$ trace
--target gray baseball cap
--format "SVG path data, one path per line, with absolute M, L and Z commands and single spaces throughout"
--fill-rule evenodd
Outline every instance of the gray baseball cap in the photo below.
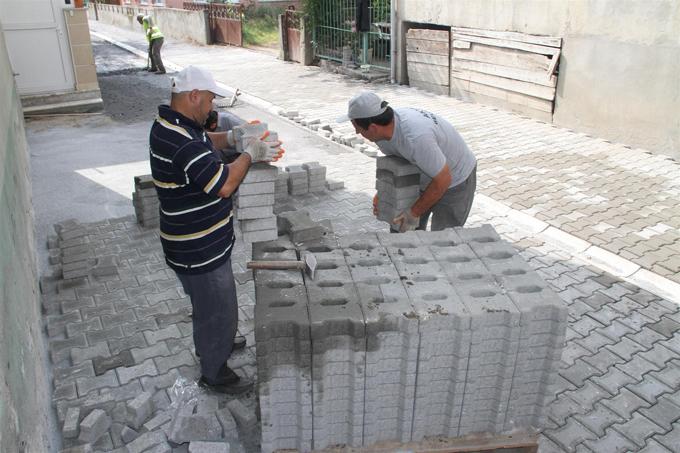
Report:
M 342 116 L 337 119 L 337 123 L 345 122 L 349 120 L 375 117 L 385 112 L 388 106 L 382 107 L 383 100 L 378 95 L 373 92 L 367 91 L 363 91 L 350 99 L 348 103 L 348 110 L 347 114 Z

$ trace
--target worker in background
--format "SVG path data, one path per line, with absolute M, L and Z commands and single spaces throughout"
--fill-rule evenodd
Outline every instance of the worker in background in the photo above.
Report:
M 148 44 L 148 59 L 150 62 L 150 66 L 148 67 L 148 71 L 158 74 L 165 74 L 166 72 L 161 57 L 161 48 L 164 41 L 164 37 L 158 26 L 155 25 L 151 16 L 139 14 L 137 16 L 137 20 L 143 27 Z
M 464 225 L 470 212 L 476 187 L 476 159 L 460 135 L 450 123 L 434 113 L 412 108 L 393 109 L 375 93 L 364 90 L 349 101 L 347 114 L 337 121 L 351 120 L 356 132 L 377 145 L 384 154 L 402 157 L 419 168 L 421 172 L 421 194 L 416 202 L 397 216 L 392 223 L 399 227 L 399 232 L 426 229 L 431 214 L 432 218 L 431 230 L 436 231 L 451 227 Z M 377 214 L 377 194 L 373 201 L 375 214 Z

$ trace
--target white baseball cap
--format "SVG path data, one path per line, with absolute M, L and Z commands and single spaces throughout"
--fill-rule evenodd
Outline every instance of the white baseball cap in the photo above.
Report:
M 173 93 L 189 92 L 195 90 L 209 91 L 217 96 L 226 97 L 232 95 L 229 91 L 218 86 L 210 73 L 205 69 L 195 66 L 188 66 L 171 79 Z
M 347 114 L 342 116 L 337 119 L 337 122 L 344 122 L 349 120 L 375 117 L 385 112 L 388 106 L 382 106 L 383 100 L 378 95 L 373 92 L 367 91 L 363 91 L 350 99 L 348 103 L 348 110 Z

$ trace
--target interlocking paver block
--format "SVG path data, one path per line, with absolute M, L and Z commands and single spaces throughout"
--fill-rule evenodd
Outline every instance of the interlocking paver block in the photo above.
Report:
M 138 430 L 143 423 L 149 418 L 153 411 L 152 400 L 152 394 L 149 392 L 143 392 L 132 400 L 128 401 L 127 406 L 128 422 L 131 427 Z
M 94 443 L 107 432 L 111 425 L 112 420 L 107 414 L 107 413 L 100 409 L 95 409 L 87 416 L 83 420 L 80 424 L 80 432 L 79 439 L 81 442 Z
M 122 367 L 115 370 L 122 385 L 129 382 L 133 379 L 139 378 L 145 376 L 155 376 L 159 374 L 155 364 L 152 359 L 147 359 L 147 360 L 138 365 L 127 367 Z
M 593 451 L 596 452 L 603 452 L 605 451 L 615 453 L 624 453 L 632 451 L 636 448 L 634 443 L 624 435 L 613 429 L 609 429 L 604 436 L 594 440 L 586 440 L 585 445 Z
M 564 426 L 552 431 L 545 433 L 549 438 L 565 450 L 570 452 L 575 451 L 577 445 L 587 440 L 593 440 L 597 439 L 597 435 L 592 432 L 572 418 L 569 418 Z
M 627 439 L 635 443 L 639 447 L 644 447 L 648 438 L 658 433 L 665 433 L 665 430 L 646 417 L 638 413 L 634 413 L 631 419 L 623 423 L 614 425 L 613 429 L 617 431 Z
M 154 431 L 142 434 L 126 446 L 129 453 L 141 453 L 167 441 L 166 433 L 161 430 Z
M 111 370 L 101 375 L 94 377 L 82 377 L 77 379 L 76 382 L 78 393 L 81 397 L 86 395 L 92 391 L 107 387 L 117 387 L 119 383 L 115 370 Z
M 77 437 L 79 432 L 80 412 L 80 407 L 71 407 L 67 410 L 64 422 L 62 432 L 63 437 L 67 439 Z
M 178 444 L 197 440 L 210 441 L 219 440 L 222 435 L 222 428 L 214 414 L 208 415 L 185 415 L 177 414 L 174 418 L 171 424 L 168 436 L 169 441 Z

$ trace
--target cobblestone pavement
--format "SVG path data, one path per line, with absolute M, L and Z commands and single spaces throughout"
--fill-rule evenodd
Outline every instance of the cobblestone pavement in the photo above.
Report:
M 103 450 L 120 447 L 126 404 L 144 390 L 152 393 L 159 427 L 154 423 L 138 431 L 144 442 L 164 442 L 165 437 L 152 437 L 155 432 L 170 430 L 167 414 L 175 395 L 172 387 L 179 375 L 194 380 L 199 373 L 191 339 L 188 302 L 172 272 L 163 263 L 156 230 L 142 230 L 131 217 L 81 226 L 65 222 L 61 235 L 62 266 L 87 280 L 59 281 L 45 297 L 46 321 L 55 373 L 55 402 L 60 420 L 65 418 L 68 407 L 104 408 L 114 420 L 112 431 L 95 445 Z M 677 306 L 586 264 L 520 228 L 507 216 L 493 215 L 475 205 L 468 225 L 492 224 L 546 280 L 569 308 L 569 329 L 554 401 L 550 404 L 548 426 L 541 438 L 541 452 L 677 451 L 680 430 L 680 314 Z M 369 231 L 386 230 L 386 224 L 375 219 L 369 210 L 374 176 L 373 159 L 353 152 L 336 152 L 306 149 L 286 157 L 286 165 L 315 160 L 328 167 L 328 179 L 345 180 L 344 190 L 288 198 L 288 204 L 309 210 L 314 220 L 331 219 L 334 231 L 340 236 Z M 233 256 L 239 296 L 240 318 L 239 331 L 248 337 L 249 349 L 233 358 L 231 366 L 248 375 L 256 375 L 253 331 L 254 286 L 244 263 L 250 256 L 250 247 L 238 240 Z M 254 412 L 255 398 L 252 394 L 241 401 Z M 241 434 L 241 439 L 253 443 L 253 437 Z M 228 401 L 220 398 L 219 409 Z
M 331 123 L 346 110 L 346 102 L 358 89 L 369 88 L 379 93 L 394 106 L 413 106 L 427 109 L 442 115 L 453 123 L 479 158 L 478 190 L 510 207 L 532 216 L 633 263 L 626 271 L 631 275 L 641 267 L 680 284 L 680 163 L 663 156 L 653 155 L 643 149 L 634 149 L 477 104 L 468 103 L 402 86 L 372 85 L 323 72 L 318 69 L 280 61 L 269 55 L 238 48 L 215 46 L 203 47 L 170 40 L 163 48 L 165 59 L 180 66 L 195 64 L 210 68 L 218 80 L 286 110 L 297 110 L 301 117 Z M 144 44 L 138 33 L 91 22 L 91 28 L 127 45 L 143 50 Z M 350 125 L 331 125 L 341 134 L 353 133 Z
M 112 418 L 111 430 L 96 443 L 95 448 L 104 451 L 123 446 L 123 423 L 129 423 L 128 406 L 145 391 L 153 398 L 153 416 L 138 429 L 137 452 L 163 444 L 171 430 L 166 414 L 178 398 L 173 386 L 180 376 L 195 380 L 199 369 L 193 351 L 187 299 L 173 273 L 164 265 L 155 230 L 142 230 L 131 217 L 84 225 L 64 221 L 58 241 L 52 239 L 52 259 L 71 280 L 44 279 L 42 283 L 46 324 L 54 370 L 54 400 L 60 421 L 67 419 L 68 407 L 78 407 L 83 414 L 99 407 Z M 569 328 L 554 400 L 550 405 L 547 427 L 541 437 L 541 452 L 680 451 L 680 313 L 677 305 L 605 272 L 523 226 L 512 212 L 492 208 L 476 202 L 468 225 L 492 224 L 548 282 L 569 308 Z M 450 115 L 480 156 L 481 192 L 512 207 L 512 196 L 520 197 L 534 189 L 513 192 L 510 188 L 536 175 L 536 185 L 555 179 L 544 205 L 570 193 L 571 187 L 579 187 L 571 201 L 588 192 L 579 184 L 592 164 L 608 183 L 616 180 L 628 163 L 637 158 L 638 168 L 627 170 L 634 181 L 653 172 L 640 169 L 663 159 L 477 105 L 465 104 L 402 87 L 376 87 L 399 105 L 418 105 Z M 170 41 L 165 54 L 169 61 L 204 63 L 217 72 L 221 79 L 290 110 L 296 108 L 311 118 L 327 106 L 330 113 L 317 117 L 327 122 L 343 109 L 348 95 L 362 84 L 239 49 L 212 47 L 196 52 L 195 47 Z M 284 166 L 314 160 L 328 167 L 328 178 L 345 181 L 344 190 L 291 198 L 289 202 L 310 211 L 313 220 L 330 219 L 337 235 L 387 229 L 372 216 L 370 207 L 375 170 L 374 159 L 354 151 L 303 149 L 288 152 Z M 233 253 L 240 307 L 239 331 L 248 337 L 249 347 L 234 357 L 231 365 L 243 374 L 256 376 L 253 331 L 254 287 L 245 266 L 251 250 L 239 240 Z M 674 210 L 672 182 L 653 193 L 655 198 L 634 211 L 640 214 L 644 207 L 669 205 Z M 255 429 L 242 423 L 236 431 L 244 447 L 254 450 Z M 224 412 L 226 398 L 200 405 L 211 413 Z M 677 214 L 673 229 L 640 236 L 645 242 L 677 230 Z M 581 158 L 568 161 L 550 158 L 558 149 Z M 256 401 L 252 394 L 240 399 L 247 411 L 254 412 Z M 298 82 L 287 90 L 283 83 L 290 74 Z M 662 167 L 677 173 L 677 164 L 668 161 Z M 540 215 L 529 206 L 515 206 L 520 211 Z M 313 103 L 307 99 L 324 90 L 326 94 Z M 269 71 L 277 77 L 269 77 L 269 91 L 263 81 Z M 125 40 L 128 32 L 120 30 L 115 38 Z M 252 67 L 254 72 L 242 71 L 244 61 Z M 488 192 L 495 187 L 509 187 L 496 193 Z M 138 41 L 139 36 L 130 32 L 130 42 Z M 635 187 L 635 195 L 651 187 Z M 569 173 L 574 181 L 557 178 Z M 65 447 L 76 443 L 66 438 Z M 667 181 L 658 175 L 653 181 Z M 604 185 L 598 196 L 605 197 Z

